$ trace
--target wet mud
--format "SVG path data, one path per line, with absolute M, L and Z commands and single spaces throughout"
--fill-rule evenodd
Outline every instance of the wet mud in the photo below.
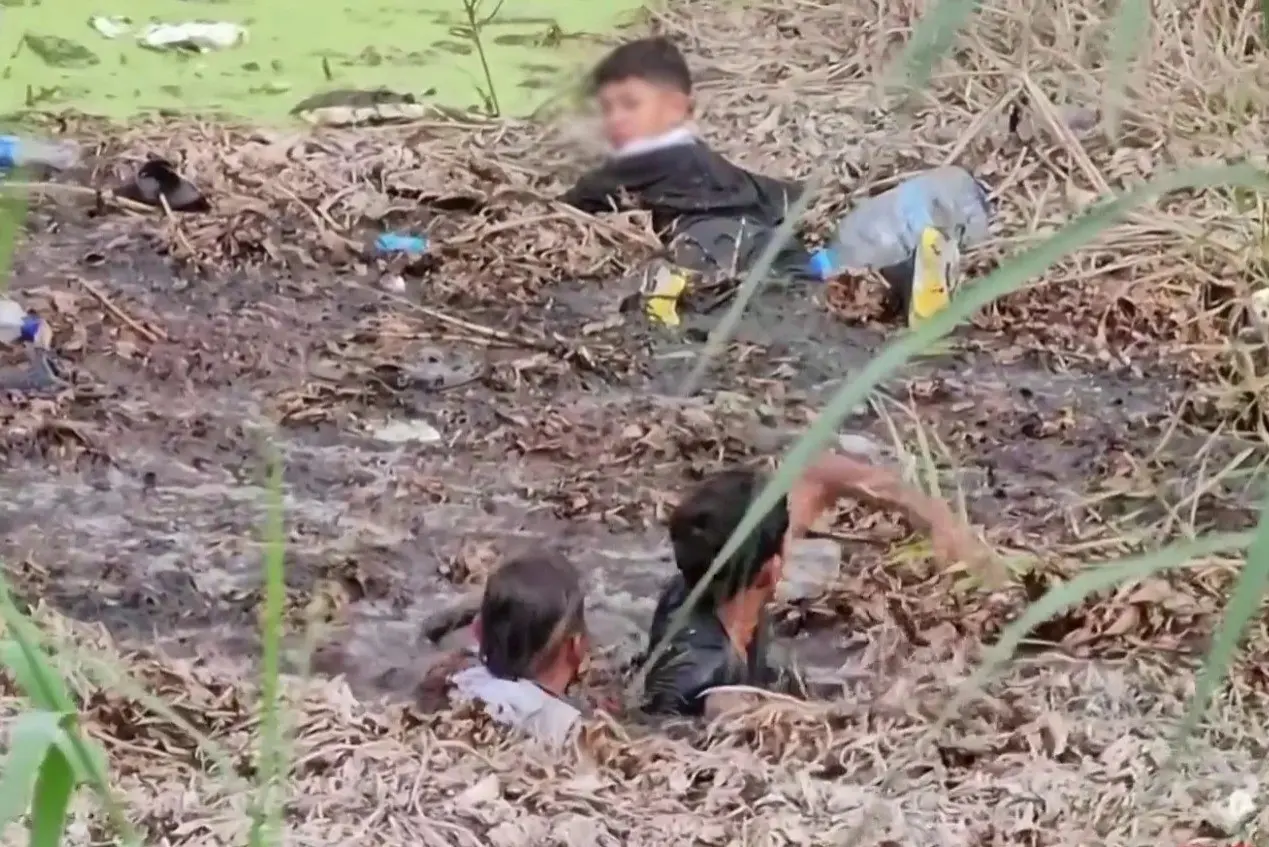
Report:
M 561 545 L 589 575 L 597 644 L 624 661 L 639 649 L 658 585 L 673 572 L 661 523 L 678 492 L 710 467 L 779 453 L 760 432 L 798 432 L 836 385 L 860 367 L 893 329 L 853 324 L 829 312 L 820 291 L 773 286 L 763 294 L 700 399 L 672 397 L 711 321 L 693 320 L 688 340 L 649 330 L 637 316 L 613 318 L 610 290 L 545 291 L 537 315 L 445 306 L 441 314 L 488 328 L 534 323 L 561 343 L 529 350 L 461 331 L 364 281 L 316 271 L 291 278 L 185 279 L 154 254 L 94 249 L 90 233 L 69 227 L 32 237 L 17 265 L 13 295 L 52 315 L 71 386 L 48 397 L 11 392 L 4 446 L 1 554 L 19 595 L 176 652 L 255 651 L 270 455 L 284 467 L 288 622 L 293 633 L 320 623 L 350 638 L 348 669 L 380 682 L 433 649 L 420 635 L 420 621 L 470 592 L 500 555 L 532 543 Z M 961 351 L 921 361 L 883 388 L 886 397 L 845 424 L 884 443 L 927 444 L 922 465 L 937 466 L 944 496 L 956 496 L 999 545 L 1048 549 L 1083 544 L 1115 527 L 1089 500 L 1133 510 L 1134 469 L 1183 464 L 1196 445 L 1166 433 L 1169 410 L 1188 387 L 1162 363 L 1151 373 L 1052 367 L 1038 355 Z M 846 625 L 818 627 L 794 646 L 805 662 L 831 670 L 849 655 L 854 634 Z M 870 539 L 872 524 L 847 511 L 831 528 L 849 566 L 856 551 L 897 539 Z M 396 443 L 374 433 L 391 421 L 423 421 L 440 435 L 434 443 Z M 799 579 L 809 595 L 838 576 L 820 549 Z M 1209 522 L 1244 524 L 1251 513 L 1211 493 Z

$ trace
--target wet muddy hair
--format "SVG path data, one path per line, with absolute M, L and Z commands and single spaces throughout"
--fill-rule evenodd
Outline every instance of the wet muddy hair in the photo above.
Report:
M 684 56 L 672 42 L 663 37 L 649 37 L 628 42 L 615 48 L 598 63 L 591 73 L 588 86 L 590 95 L 595 95 L 602 87 L 630 79 L 639 79 L 675 90 L 690 96 L 692 89 L 692 78 Z
M 480 660 L 494 676 L 505 679 L 532 679 L 543 670 L 566 639 L 585 631 L 584 598 L 579 572 L 563 554 L 546 550 L 535 550 L 510 559 L 491 575 L 486 584 L 480 608 L 481 633 L 479 649 Z
M 671 514 L 669 530 L 677 566 L 688 587 L 692 588 L 701 580 L 765 484 L 765 476 L 753 470 L 731 470 L 710 475 L 687 495 Z M 781 552 L 790 523 L 786 499 L 781 498 L 780 502 L 767 513 L 745 542 L 719 569 L 704 596 L 716 606 L 754 584 L 766 563 Z

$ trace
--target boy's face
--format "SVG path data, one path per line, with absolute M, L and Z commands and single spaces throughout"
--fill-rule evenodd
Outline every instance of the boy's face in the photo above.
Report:
M 690 99 L 688 95 L 671 87 L 634 77 L 605 84 L 598 90 L 597 97 L 602 115 L 603 127 L 606 139 L 614 151 L 619 151 L 634 141 L 656 137 L 676 128 L 687 120 L 690 110 Z

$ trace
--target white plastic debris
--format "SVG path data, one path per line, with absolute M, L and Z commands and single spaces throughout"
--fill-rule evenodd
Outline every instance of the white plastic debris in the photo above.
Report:
M 1218 802 L 1213 803 L 1206 816 L 1207 822 L 1227 837 L 1234 837 L 1241 833 L 1258 810 L 1252 790 L 1238 789 L 1231 792 L 1224 803 Z
M 886 455 L 886 450 L 879 443 L 865 435 L 857 434 L 839 434 L 837 439 L 838 449 L 847 454 L 861 457 L 875 462 L 883 460 Z
M 183 49 L 204 52 L 231 48 L 247 41 L 248 35 L 246 28 L 233 23 L 196 21 L 176 24 L 153 23 L 140 34 L 139 41 L 142 46 L 157 50 Z
M 1250 318 L 1258 330 L 1269 330 L 1269 287 L 1254 291 L 1250 297 Z
M 389 443 L 400 444 L 414 443 L 433 444 L 441 441 L 442 437 L 439 431 L 424 421 L 416 420 L 412 421 L 400 421 L 389 423 L 374 430 L 370 435 L 375 439 Z
M 101 35 L 108 39 L 115 39 L 132 31 L 132 22 L 130 18 L 123 16 L 113 16 L 95 15 L 89 18 L 89 25 Z
M 783 574 L 777 588 L 777 597 L 786 602 L 808 599 L 824 594 L 837 579 L 840 571 L 842 552 L 838 543 L 830 539 L 800 539 L 792 543 L 789 557 L 785 564 Z

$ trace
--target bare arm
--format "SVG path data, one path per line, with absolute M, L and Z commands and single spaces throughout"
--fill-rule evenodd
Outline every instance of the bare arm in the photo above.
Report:
M 840 499 L 849 497 L 872 506 L 900 511 L 915 531 L 930 533 L 937 557 L 946 560 L 977 560 L 986 552 L 971 532 L 943 501 L 928 496 L 903 482 L 897 471 L 845 455 L 830 453 L 817 460 L 796 484 L 789 501 L 791 530 L 795 537 L 804 534 L 821 514 Z

